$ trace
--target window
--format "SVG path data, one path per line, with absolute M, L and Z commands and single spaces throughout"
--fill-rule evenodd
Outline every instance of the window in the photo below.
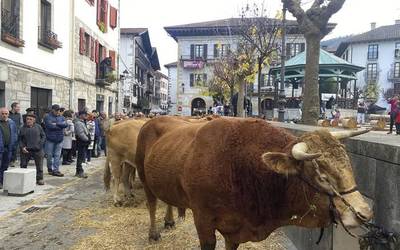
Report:
M 373 44 L 368 46 L 368 59 L 378 59 L 378 52 L 379 48 L 378 44 Z
M 369 63 L 371 64 L 367 64 L 367 80 L 376 80 L 377 78 L 377 64 L 375 63 Z
M 190 87 L 206 87 L 207 85 L 207 74 L 190 74 Z
M 85 55 L 89 57 L 90 57 L 91 47 L 91 38 L 89 34 L 85 33 L 84 35 L 85 39 Z
M 400 78 L 400 62 L 396 62 L 394 65 L 394 78 Z
M 190 59 L 194 60 L 201 59 L 207 59 L 207 44 L 192 44 L 190 48 Z
M 19 39 L 20 37 L 20 0 L 3 0 L 1 3 L 1 36 L 2 40 L 17 47 L 21 47 L 24 46 L 24 41 Z
M 94 6 L 94 0 L 85 0 L 92 6 Z
M 399 42 L 395 44 L 395 57 L 396 59 L 400 59 L 400 42 Z
M 288 59 L 293 57 L 302 52 L 305 51 L 305 43 L 288 43 L 286 48 L 286 52 L 287 56 Z
M 41 0 L 40 3 L 40 21 L 38 42 L 40 45 L 52 50 L 62 47 L 62 43 L 58 40 L 58 38 L 57 34 L 52 31 L 52 6 L 50 2 L 46 0 Z
M 214 58 L 223 57 L 227 55 L 229 53 L 230 49 L 230 44 L 214 44 Z
M 100 30 L 104 33 L 108 32 L 107 31 L 108 15 L 108 0 L 97 0 L 97 24 Z

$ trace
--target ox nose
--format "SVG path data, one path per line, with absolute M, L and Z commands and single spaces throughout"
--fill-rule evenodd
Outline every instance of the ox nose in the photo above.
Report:
M 345 197 L 346 199 L 353 207 L 358 214 L 358 216 L 350 209 L 346 207 L 343 212 L 341 217 L 342 217 L 343 224 L 348 228 L 354 228 L 359 227 L 363 220 L 364 221 L 368 221 L 372 219 L 373 215 L 373 213 L 370 207 L 363 198 L 361 194 L 358 192 L 353 193 L 355 194 L 351 194 Z M 362 220 L 359 218 L 361 216 Z

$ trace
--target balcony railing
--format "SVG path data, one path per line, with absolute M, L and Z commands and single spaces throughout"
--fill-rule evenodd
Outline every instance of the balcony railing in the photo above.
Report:
M 62 44 L 58 39 L 58 38 L 57 34 L 52 31 L 47 27 L 43 27 L 39 26 L 38 31 L 38 40 L 39 44 L 43 46 L 53 50 L 55 49 L 62 48 Z
M 400 70 L 397 70 L 397 72 L 392 68 L 388 73 L 388 81 L 400 82 Z
M 24 42 L 23 40 L 19 38 L 19 31 L 20 19 L 19 15 L 12 14 L 8 9 L 2 8 L 1 11 L 1 37 L 2 41 L 6 42 L 17 47 L 22 47 L 24 46 Z
M 374 82 L 378 82 L 380 73 L 380 70 L 378 70 L 375 72 L 368 72 L 366 69 L 364 72 L 364 77 L 365 81 L 369 83 Z

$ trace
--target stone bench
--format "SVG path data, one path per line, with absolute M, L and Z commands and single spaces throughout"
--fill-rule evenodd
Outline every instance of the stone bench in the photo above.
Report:
M 9 194 L 7 195 L 24 195 L 33 192 L 36 185 L 36 169 L 32 169 L 14 168 L 16 169 L 11 169 L 4 172 L 3 190 Z

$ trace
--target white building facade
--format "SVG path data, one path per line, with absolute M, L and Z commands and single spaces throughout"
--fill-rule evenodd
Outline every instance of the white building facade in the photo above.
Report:
M 178 114 L 177 109 L 177 62 L 167 64 L 163 66 L 166 67 L 168 71 L 168 95 L 167 99 L 168 107 L 168 113 L 172 115 L 176 115 Z
M 118 45 L 119 24 L 114 27 L 110 27 L 112 19 L 114 25 L 117 19 L 119 0 L 104 1 L 84 0 L 63 1 L 47 0 L 34 0 L 30 1 L 14 0 L 0 0 L 1 10 L 0 72 L 0 105 L 9 107 L 12 102 L 20 102 L 23 111 L 29 107 L 35 108 L 38 115 L 42 115 L 52 104 L 56 103 L 68 109 L 78 110 L 78 99 L 84 99 L 87 109 L 96 109 L 96 95 L 104 93 L 115 100 L 116 92 L 112 86 L 104 86 L 96 85 L 96 63 L 91 61 L 91 53 L 95 54 L 96 40 L 108 45 L 109 51 L 117 51 Z M 87 60 L 83 60 L 82 50 L 83 46 L 80 28 L 85 28 L 85 33 L 91 37 L 84 42 L 88 48 Z M 107 28 L 104 33 L 100 31 L 98 25 L 96 31 L 96 18 L 103 18 L 102 27 L 107 23 Z M 104 8 L 96 8 L 100 2 Z M 103 110 L 108 111 L 106 106 Z
M 240 38 L 235 29 L 238 25 L 240 18 L 233 18 L 229 19 L 206 22 L 166 27 L 165 30 L 175 39 L 178 44 L 178 59 L 176 66 L 172 64 L 165 67 L 169 68 L 171 108 L 171 113 L 187 116 L 207 113 L 207 109 L 215 105 L 212 97 L 205 94 L 207 91 L 208 83 L 213 77 L 213 72 L 214 62 L 230 50 L 234 52 L 237 48 Z M 269 68 L 264 68 L 262 74 L 263 74 L 264 84 L 261 88 L 262 92 L 262 105 L 272 109 L 274 108 L 273 104 L 276 93 L 275 87 L 271 80 L 268 76 Z M 292 51 L 291 55 L 294 56 L 304 50 L 305 39 L 299 34 L 288 34 L 287 39 L 289 52 Z M 252 111 L 252 115 L 258 115 L 258 100 L 256 94 L 258 89 L 257 78 L 252 89 L 247 88 L 247 96 L 251 101 Z M 287 93 L 291 93 L 291 90 L 286 90 Z
M 365 69 L 357 74 L 358 78 L 357 85 L 361 90 L 366 85 L 372 83 L 377 83 L 379 88 L 385 91 L 391 90 L 398 94 L 400 93 L 400 20 L 396 20 L 394 25 L 382 26 L 376 28 L 374 22 L 371 26 L 371 30 L 367 32 L 354 36 L 341 43 L 336 52 L 337 55 L 354 64 L 365 67 Z

